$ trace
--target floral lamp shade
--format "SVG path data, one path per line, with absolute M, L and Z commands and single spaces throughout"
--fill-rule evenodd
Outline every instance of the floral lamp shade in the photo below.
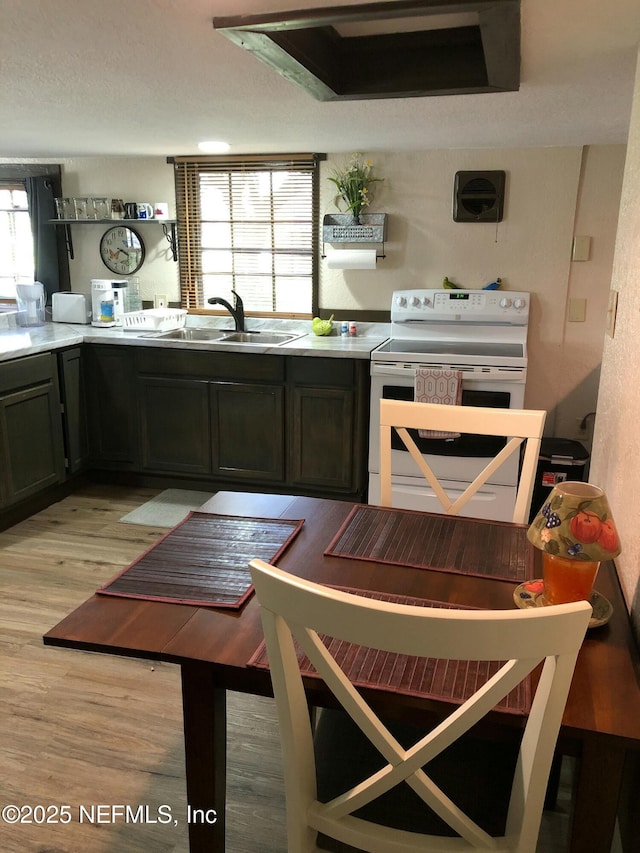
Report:
M 620 541 L 605 492 L 598 487 L 588 483 L 567 481 L 554 487 L 530 526 L 527 535 L 530 542 L 546 554 L 572 560 L 598 562 L 614 558 L 621 552 Z

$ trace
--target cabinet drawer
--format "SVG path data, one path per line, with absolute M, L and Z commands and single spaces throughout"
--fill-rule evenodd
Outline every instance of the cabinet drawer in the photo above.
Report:
M 56 368 L 55 358 L 50 352 L 37 355 L 30 356 L 7 362 L 0 363 L 0 394 L 9 391 L 13 391 L 23 387 L 35 385 L 52 380 L 55 374 Z
M 170 349 L 151 348 L 145 349 L 140 348 L 136 354 L 137 373 L 142 374 L 149 374 L 165 376 L 176 375 L 215 380 L 240 381 L 284 381 L 284 357 L 253 353 L 197 352 L 174 348 Z
M 288 358 L 288 380 L 296 385 L 310 385 L 318 387 L 351 387 L 354 383 L 354 368 L 352 359 L 326 358 L 314 358 L 293 356 Z

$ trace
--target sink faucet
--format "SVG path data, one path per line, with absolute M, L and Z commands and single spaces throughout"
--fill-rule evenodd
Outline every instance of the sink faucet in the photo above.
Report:
M 235 331 L 240 332 L 245 331 L 244 320 L 244 308 L 242 300 L 237 292 L 232 289 L 232 291 L 234 298 L 235 307 L 232 307 L 230 303 L 221 297 L 212 297 L 208 299 L 208 304 L 221 304 L 229 311 L 235 322 Z

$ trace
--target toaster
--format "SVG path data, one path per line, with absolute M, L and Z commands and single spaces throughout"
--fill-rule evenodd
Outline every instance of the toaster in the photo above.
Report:
M 55 292 L 52 296 L 52 318 L 54 322 L 69 323 L 88 324 L 91 320 L 91 311 L 89 301 L 87 295 L 68 292 Z

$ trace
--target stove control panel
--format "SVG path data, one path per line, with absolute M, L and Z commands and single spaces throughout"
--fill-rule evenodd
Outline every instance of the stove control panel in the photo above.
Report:
M 514 292 L 475 290 L 417 290 L 394 291 L 391 308 L 391 321 L 397 323 L 417 321 L 438 322 L 470 322 L 490 324 L 494 323 L 516 325 L 527 325 L 529 312 L 530 294 L 523 292 Z

